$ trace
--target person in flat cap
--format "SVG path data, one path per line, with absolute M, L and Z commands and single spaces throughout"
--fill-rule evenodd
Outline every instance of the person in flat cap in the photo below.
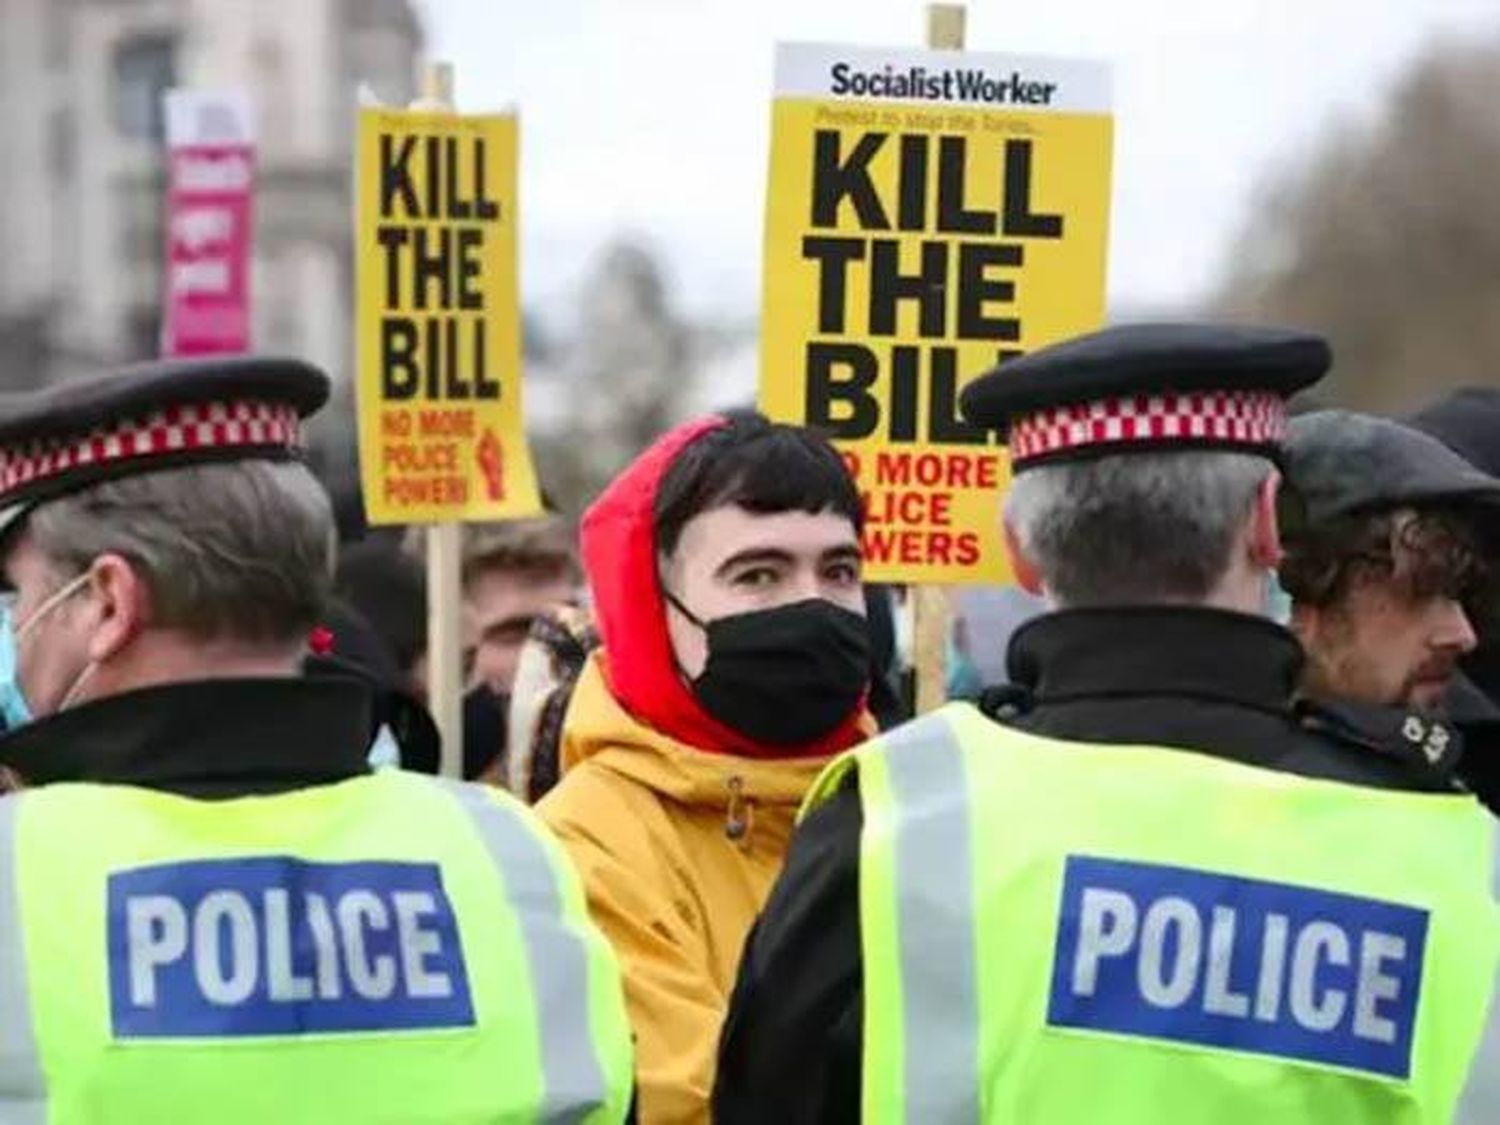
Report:
M 368 682 L 345 675 L 304 675 L 302 667 L 333 578 L 334 528 L 329 499 L 301 461 L 303 420 L 328 398 L 327 376 L 301 361 L 246 357 L 150 364 L 0 403 L 0 561 L 9 591 L 0 611 L 0 762 L 21 786 L 0 798 L 0 990 L 7 998 L 0 1120 L 53 1122 L 528 1120 L 624 1120 L 631 1091 L 630 1047 L 617 965 L 560 850 L 519 803 L 485 788 L 366 765 L 374 719 Z
M 1431 436 L 1393 420 L 1342 410 L 1328 410 L 1297 417 L 1290 425 L 1286 454 L 1287 498 L 1282 517 L 1286 553 L 1279 570 L 1280 582 L 1292 599 L 1291 625 L 1309 654 L 1305 689 L 1319 698 L 1398 706 L 1439 714 L 1453 688 L 1461 661 L 1478 643 L 1470 613 L 1484 601 L 1492 581 L 1479 539 L 1483 525 L 1500 517 L 1500 483 Z
M 1234 326 L 1144 325 L 1106 329 L 1008 362 L 965 388 L 965 416 L 1008 441 L 1013 473 L 1003 519 L 1015 576 L 1053 608 L 1017 630 L 1009 646 L 1010 687 L 978 707 L 954 703 L 870 742 L 832 765 L 812 791 L 784 871 L 747 946 L 721 1045 L 717 1122 L 1147 1122 L 1245 1119 L 1292 1122 L 1450 1121 L 1486 1017 L 1497 957 L 1486 812 L 1421 750 L 1390 734 L 1399 720 L 1354 728 L 1294 702 L 1303 659 L 1297 640 L 1263 613 L 1270 576 L 1281 557 L 1277 500 L 1289 397 L 1319 379 L 1332 361 L 1324 340 L 1301 332 Z

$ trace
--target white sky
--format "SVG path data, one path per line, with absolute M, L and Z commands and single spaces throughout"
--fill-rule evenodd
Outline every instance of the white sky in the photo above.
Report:
M 925 5 L 914 0 L 421 0 L 433 54 L 456 64 L 460 108 L 472 111 L 518 103 L 522 112 L 523 281 L 527 305 L 557 316 L 595 251 L 614 233 L 642 236 L 661 253 L 678 303 L 695 312 L 747 317 L 757 309 L 773 42 L 800 39 L 885 45 L 920 44 Z M 1500 35 L 1500 1 L 1473 0 L 970 0 L 968 44 L 977 50 L 1104 58 L 1114 63 L 1116 160 L 1110 278 L 1112 303 L 1119 308 L 1170 309 L 1206 296 L 1267 175 L 1294 163 L 1322 133 L 1369 119 L 1404 64 L 1440 36 Z

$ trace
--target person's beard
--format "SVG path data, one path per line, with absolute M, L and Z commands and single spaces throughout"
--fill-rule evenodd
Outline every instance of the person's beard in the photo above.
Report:
M 1436 711 L 1442 709 L 1443 699 L 1451 684 L 1459 666 L 1457 654 L 1441 653 L 1435 654 L 1424 661 L 1407 676 L 1399 699 L 1394 703 L 1424 711 Z
M 1303 690 L 1312 697 L 1418 710 L 1428 712 L 1441 710 L 1443 697 L 1457 672 L 1458 662 L 1457 654 L 1443 653 L 1433 654 L 1410 670 L 1393 690 L 1382 678 L 1379 668 L 1366 660 L 1361 649 L 1349 641 L 1341 639 L 1330 651 L 1309 651 Z

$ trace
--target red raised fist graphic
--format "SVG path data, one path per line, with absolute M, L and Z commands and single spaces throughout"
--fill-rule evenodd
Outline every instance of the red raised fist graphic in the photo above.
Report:
M 488 500 L 495 502 L 503 501 L 505 497 L 503 451 L 502 444 L 492 428 L 486 428 L 477 449 L 476 458 L 484 476 Z

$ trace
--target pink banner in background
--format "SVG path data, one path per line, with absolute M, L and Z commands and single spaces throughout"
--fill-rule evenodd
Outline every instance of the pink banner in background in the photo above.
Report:
M 251 301 L 252 205 L 255 157 L 249 101 L 243 95 L 173 89 L 167 95 L 168 170 L 162 349 L 166 356 L 188 356 L 249 351 L 251 345 Z

